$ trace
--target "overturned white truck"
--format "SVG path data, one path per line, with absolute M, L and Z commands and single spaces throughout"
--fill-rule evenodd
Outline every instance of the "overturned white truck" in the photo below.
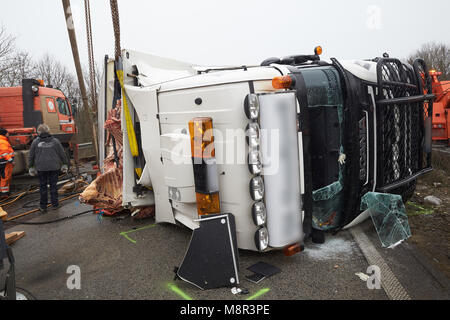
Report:
M 268 59 L 259 66 L 204 67 L 126 50 L 118 63 L 106 60 L 105 69 L 104 96 L 99 111 L 99 126 L 103 125 L 107 110 L 115 105 L 111 101 L 114 89 L 117 98 L 117 81 L 123 76 L 122 98 L 123 164 L 123 207 L 142 207 L 156 205 L 156 222 L 180 223 L 192 229 L 198 228 L 200 221 L 213 217 L 234 217 L 235 236 L 230 234 L 238 248 L 259 251 L 282 249 L 289 255 L 302 250 L 304 240 L 319 231 L 338 230 L 362 220 L 367 216 L 361 206 L 361 198 L 369 192 L 400 194 L 406 200 L 413 192 L 417 177 L 431 169 L 431 110 L 432 106 L 431 83 L 423 60 L 416 60 L 412 66 L 386 56 L 369 60 L 321 60 L 319 46 L 313 54 Z

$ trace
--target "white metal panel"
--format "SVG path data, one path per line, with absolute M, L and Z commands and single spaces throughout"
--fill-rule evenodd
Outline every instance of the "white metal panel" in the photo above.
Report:
M 264 94 L 259 96 L 260 108 L 261 145 L 265 191 L 265 202 L 267 210 L 267 227 L 269 235 L 269 246 L 278 248 L 301 241 L 303 236 L 301 209 L 299 157 L 298 140 L 296 97 L 294 92 L 273 94 Z
M 244 98 L 251 92 L 248 82 L 226 84 L 171 91 L 159 93 L 160 121 L 162 136 L 163 154 L 166 158 L 171 154 L 168 149 L 172 149 L 174 141 L 168 138 L 175 138 L 181 132 L 189 133 L 188 123 L 192 118 L 202 116 L 213 118 L 217 166 L 219 181 L 221 212 L 226 213 L 232 213 L 235 217 L 237 233 L 238 248 L 256 250 L 254 235 L 257 229 L 252 220 L 251 209 L 252 202 L 249 192 L 249 183 L 251 178 L 246 161 L 247 149 L 244 131 L 248 122 L 244 110 Z M 176 177 L 177 181 L 172 184 L 178 185 L 178 179 L 188 182 L 190 178 L 194 186 L 193 168 L 179 171 L 175 174 L 171 162 L 165 161 L 165 166 L 167 163 L 166 177 Z M 178 208 L 176 214 L 176 219 L 190 228 L 191 223 L 187 224 L 185 217 L 193 217 L 197 215 L 197 208 L 192 205 L 190 214 L 186 212 L 187 208 L 183 209 L 183 218 L 179 218 Z M 243 147 L 243 158 L 239 163 L 237 155 L 239 146 Z M 242 135 L 240 142 L 233 134 L 233 130 L 239 130 Z M 185 157 L 191 157 L 190 145 L 185 151 Z M 202 105 L 194 104 L 197 97 L 202 99 Z M 184 204 L 188 200 L 183 200 Z
M 345 69 L 351 73 L 355 76 L 359 78 L 373 83 L 377 83 L 377 69 L 376 67 L 377 63 L 372 61 L 356 60 L 342 60 L 340 62 L 344 69 Z
M 153 188 L 153 193 L 149 193 L 154 197 L 156 209 L 156 222 L 166 222 L 175 223 L 175 221 L 171 205 L 169 201 L 169 190 L 164 180 L 164 172 L 163 165 L 161 161 L 159 122 L 157 118 L 158 111 L 157 94 L 156 88 L 151 89 L 131 86 L 126 86 L 126 91 L 131 102 L 136 109 L 141 125 L 141 134 L 144 139 L 142 139 L 142 147 L 147 164 L 149 167 L 149 172 Z M 128 139 L 124 134 L 124 196 L 125 198 L 125 191 L 129 189 L 130 185 L 134 186 L 134 182 L 131 178 L 132 176 L 134 181 L 134 175 L 127 166 L 127 172 L 125 166 L 126 163 L 134 164 L 129 147 Z
M 187 77 L 195 75 L 197 73 L 193 64 L 148 54 L 130 50 L 123 50 L 124 64 L 135 65 L 137 66 L 139 73 L 139 81 L 145 86 L 150 86 L 164 82 Z M 128 79 L 128 83 L 132 83 L 132 79 Z

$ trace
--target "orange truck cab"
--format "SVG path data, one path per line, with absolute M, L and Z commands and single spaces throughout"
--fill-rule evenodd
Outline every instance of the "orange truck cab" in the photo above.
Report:
M 0 127 L 7 129 L 9 134 L 8 138 L 15 151 L 15 158 L 14 162 L 15 166 L 13 174 L 20 174 L 27 170 L 27 162 L 28 150 L 33 140 L 37 135 L 36 129 L 38 125 L 43 123 L 47 124 L 50 128 L 52 135 L 59 139 L 68 153 L 73 149 L 72 138 L 76 132 L 76 128 L 72 108 L 69 101 L 61 90 L 49 87 L 45 87 L 43 81 L 31 79 L 23 79 L 21 87 L 10 87 L 0 88 Z
M 443 73 L 433 70 L 429 71 L 432 81 L 432 87 L 433 93 L 436 97 L 433 104 L 433 119 L 432 134 L 433 142 L 437 142 L 444 143 L 450 145 L 450 114 L 449 116 L 450 108 L 450 81 L 439 81 L 438 77 Z

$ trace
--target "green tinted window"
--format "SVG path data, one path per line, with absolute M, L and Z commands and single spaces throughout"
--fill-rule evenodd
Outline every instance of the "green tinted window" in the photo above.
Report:
M 61 98 L 57 98 L 57 100 L 58 110 L 60 114 L 64 114 L 65 115 L 70 116 L 70 113 L 66 100 Z
M 313 183 L 313 225 L 315 229 L 328 230 L 338 227 L 342 220 L 342 211 L 344 207 L 344 177 L 345 163 L 337 161 L 345 154 L 342 142 L 343 132 L 343 103 L 342 90 L 338 72 L 331 66 L 322 67 L 302 68 L 301 72 L 305 81 L 311 132 L 311 156 L 312 162 L 311 166 Z
M 307 90 L 308 103 L 310 107 L 319 106 L 335 106 L 343 104 L 342 92 L 338 73 L 332 66 L 325 66 L 327 67 L 322 67 L 303 69 L 301 72 L 304 78 L 306 84 Z

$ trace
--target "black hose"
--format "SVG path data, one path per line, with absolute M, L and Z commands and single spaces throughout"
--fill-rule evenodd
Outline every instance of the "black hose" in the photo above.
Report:
M 25 292 L 28 296 L 32 298 L 32 300 L 38 300 L 31 292 L 23 288 L 19 287 L 16 286 L 16 292 L 18 288 L 20 292 L 21 291 Z
M 39 198 L 25 202 L 22 206 L 22 208 L 27 209 L 33 208 L 37 206 L 37 202 L 41 201 L 40 200 L 40 198 Z M 74 191 L 62 194 L 58 194 L 58 196 L 65 197 L 71 196 L 80 192 L 77 191 L 78 187 L 76 181 L 75 184 Z M 26 195 L 22 196 L 25 197 Z
M 55 223 L 63 221 L 72 219 L 92 212 L 100 211 L 103 209 L 92 209 L 90 210 L 61 218 L 55 220 L 38 222 L 23 222 L 11 220 L 5 222 L 7 223 L 11 223 L 19 225 L 43 225 Z

